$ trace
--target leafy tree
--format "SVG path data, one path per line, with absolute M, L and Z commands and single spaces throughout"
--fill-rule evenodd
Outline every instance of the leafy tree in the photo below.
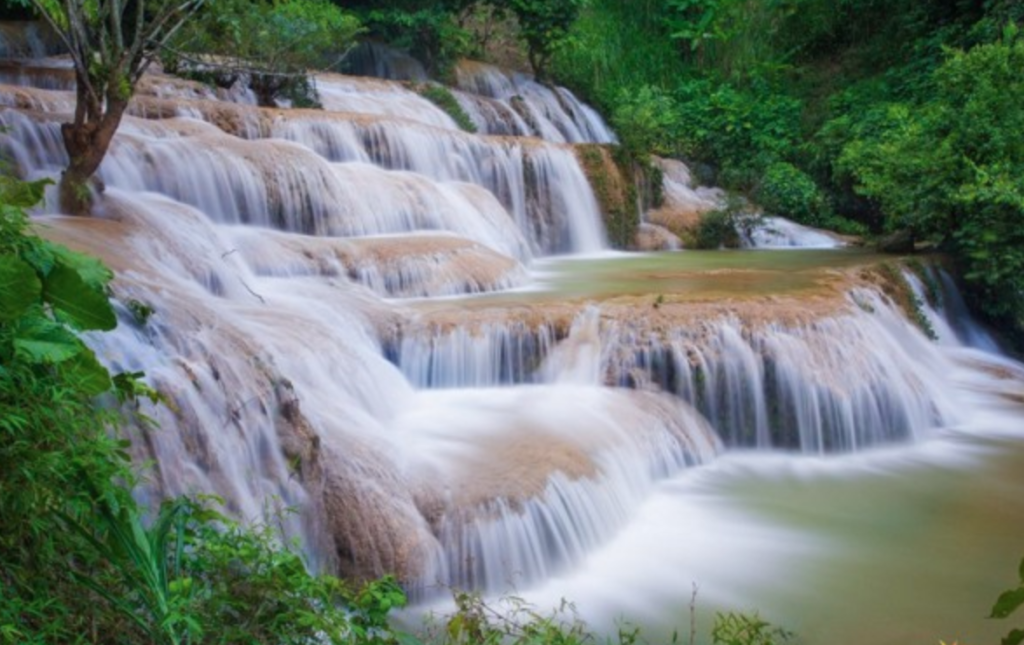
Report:
M 30 4 L 57 32 L 73 61 L 76 80 L 76 107 L 73 121 L 62 125 L 62 136 L 70 161 L 61 179 L 59 190 L 61 209 L 70 214 L 86 214 L 91 204 L 91 194 L 87 184 L 102 162 L 138 82 L 162 47 L 189 19 L 205 0 L 79 0 L 13 0 L 21 5 Z
M 891 228 L 909 228 L 920 236 L 934 239 L 956 252 L 977 305 L 991 317 L 1015 325 L 1024 319 L 1024 234 L 1020 225 L 1024 218 L 1024 145 L 1017 133 L 1024 129 L 1024 83 L 1018 71 L 1024 66 L 1024 41 L 1016 27 L 1010 27 L 1002 41 L 953 52 L 933 76 L 934 94 L 919 106 L 896 104 L 885 107 L 885 117 L 845 146 L 836 165 L 855 179 L 855 190 L 879 202 Z
M 529 61 L 538 80 L 546 80 L 548 64 L 553 54 L 564 42 L 584 3 L 584 0 L 509 0 L 508 7 L 516 17 L 519 25 L 521 37 L 527 46 Z
M 226 86 L 241 78 L 247 81 L 262 106 L 274 106 L 278 97 L 290 98 L 297 106 L 310 106 L 317 102 L 307 74 L 309 69 L 330 69 L 339 63 L 363 28 L 357 18 L 343 12 L 327 0 L 218 0 L 215 6 L 210 4 L 198 19 L 184 26 L 169 55 L 173 67 L 182 68 L 202 76 L 216 75 Z

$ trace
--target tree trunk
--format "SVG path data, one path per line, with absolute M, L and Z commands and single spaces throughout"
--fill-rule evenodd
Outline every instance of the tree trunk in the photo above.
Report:
M 59 187 L 59 199 L 60 209 L 65 213 L 73 215 L 88 215 L 92 204 L 92 193 L 89 184 L 106 154 L 128 104 L 127 101 L 109 101 L 106 110 L 98 121 L 65 123 L 61 127 L 62 137 L 69 156 L 69 164 L 62 175 Z

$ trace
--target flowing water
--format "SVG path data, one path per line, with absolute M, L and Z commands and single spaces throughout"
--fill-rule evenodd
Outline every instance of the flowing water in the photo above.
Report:
M 615 141 L 599 117 L 567 91 L 473 62 L 458 66 L 458 98 L 483 134 L 470 135 L 409 87 L 392 81 L 327 74 L 317 80 L 327 110 L 260 109 L 244 91 L 223 92 L 157 75 L 146 78 L 100 172 L 106 187 L 92 219 L 56 215 L 52 194 L 36 220 L 43 235 L 103 257 L 119 274 L 112 293 L 123 324 L 113 333 L 88 337 L 100 357 L 115 370 L 142 370 L 173 404 L 148 411 L 162 429 L 135 433 L 135 456 L 154 464 L 138 494 L 147 501 L 187 492 L 216 492 L 239 517 L 256 518 L 278 503 L 300 509 L 286 529 L 300 537 L 314 565 L 357 577 L 397 571 L 417 602 L 414 613 L 443 605 L 444 586 L 468 587 L 496 595 L 514 590 L 544 607 L 572 599 L 585 619 L 611 634 L 619 617 L 642 624 L 654 638 L 677 627 L 686 634 L 693 584 L 700 632 L 706 635 L 714 610 L 757 610 L 810 643 L 991 641 L 1007 626 L 981 619 L 1024 553 L 1024 496 L 1019 495 L 1024 453 L 1024 367 L 1003 356 L 994 338 L 971 320 L 952 279 L 940 270 L 900 275 L 863 250 L 810 250 L 625 254 L 608 251 L 598 206 L 570 144 Z M 65 64 L 24 60 L 2 68 L 2 146 L 22 177 L 56 177 L 65 161 L 58 124 L 74 108 Z M 362 72 L 420 81 L 423 71 L 407 59 L 372 48 L 362 54 Z M 684 167 L 675 164 L 666 191 L 705 209 L 721 196 L 692 188 Z M 4 30 L 6 52 L 51 55 L 36 36 Z M 825 246 L 819 234 L 772 223 L 787 232 L 780 245 Z M 138 302 L 155 310 L 147 322 L 132 315 Z M 918 301 L 927 324 L 907 316 Z

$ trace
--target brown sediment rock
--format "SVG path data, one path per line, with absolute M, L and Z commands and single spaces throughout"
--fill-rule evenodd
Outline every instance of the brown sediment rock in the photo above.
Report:
M 361 274 L 370 271 L 391 283 L 386 296 L 406 297 L 490 291 L 505 287 L 526 276 L 522 266 L 517 260 L 496 252 L 476 242 L 455 236 L 422 234 L 418 235 L 351 238 L 333 238 L 315 237 L 268 231 L 260 231 L 251 235 L 241 234 L 236 238 L 245 257 L 257 273 L 271 273 L 286 265 L 291 273 L 327 276 L 344 275 L 361 282 Z
M 634 246 L 636 250 L 645 252 L 656 251 L 674 250 L 680 248 L 682 243 L 678 236 L 665 227 L 649 223 L 641 223 L 638 229 Z
M 663 172 L 663 204 L 659 208 L 651 210 L 646 214 L 646 221 L 663 227 L 685 240 L 695 234 L 700 224 L 701 216 L 710 211 L 720 208 L 724 194 L 718 189 L 695 187 L 689 170 L 685 164 L 677 160 L 658 158 L 654 158 L 655 165 Z
M 562 336 L 586 307 L 599 305 L 602 319 L 636 322 L 655 332 L 727 317 L 737 319 L 750 326 L 770 324 L 801 325 L 849 311 L 852 305 L 846 294 L 856 287 L 876 287 L 884 280 L 879 274 L 877 258 L 865 256 L 861 265 L 856 263 L 843 268 L 823 268 L 799 272 L 794 276 L 776 276 L 771 272 L 737 269 L 704 270 L 667 275 L 653 274 L 636 278 L 638 285 L 663 279 L 681 281 L 684 287 L 677 291 L 664 291 L 655 286 L 646 292 L 640 287 L 633 293 L 581 294 L 552 292 L 548 293 L 502 294 L 450 301 L 417 303 L 413 306 L 417 314 L 411 324 L 419 328 L 430 328 L 436 333 L 445 333 L 457 327 L 471 330 L 504 322 L 529 328 L 548 327 Z M 775 291 L 757 289 L 764 278 L 783 280 L 783 286 Z M 698 277 L 700 282 L 688 283 L 686 277 Z

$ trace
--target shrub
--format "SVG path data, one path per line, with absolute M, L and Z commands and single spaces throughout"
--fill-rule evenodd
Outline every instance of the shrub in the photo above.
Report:
M 768 167 L 757 192 L 758 199 L 767 213 L 782 216 L 810 226 L 825 226 L 831 215 L 826 199 L 812 178 L 793 165 L 785 162 L 777 162 Z
M 950 53 L 946 61 L 934 74 L 934 94 L 919 105 L 890 104 L 869 122 L 871 126 L 852 129 L 856 137 L 843 148 L 836 167 L 853 179 L 856 191 L 880 204 L 888 229 L 906 228 L 947 245 L 960 262 L 974 302 L 988 316 L 1019 328 L 1024 315 L 1024 231 L 1019 224 L 1024 218 L 1024 141 L 1016 134 L 1024 129 L 1024 83 L 1017 71 L 1024 65 L 1024 40 L 1015 29 L 1008 29 L 1004 41 Z
M 620 90 L 611 119 L 623 146 L 634 155 L 656 154 L 669 157 L 676 152 L 676 139 L 679 122 L 678 110 L 673 97 L 657 86 L 644 85 L 638 88 L 625 88 Z
M 777 627 L 759 617 L 756 613 L 751 615 L 730 612 L 716 614 L 716 619 L 712 631 L 712 640 L 715 645 L 783 645 L 792 639 L 792 633 Z

